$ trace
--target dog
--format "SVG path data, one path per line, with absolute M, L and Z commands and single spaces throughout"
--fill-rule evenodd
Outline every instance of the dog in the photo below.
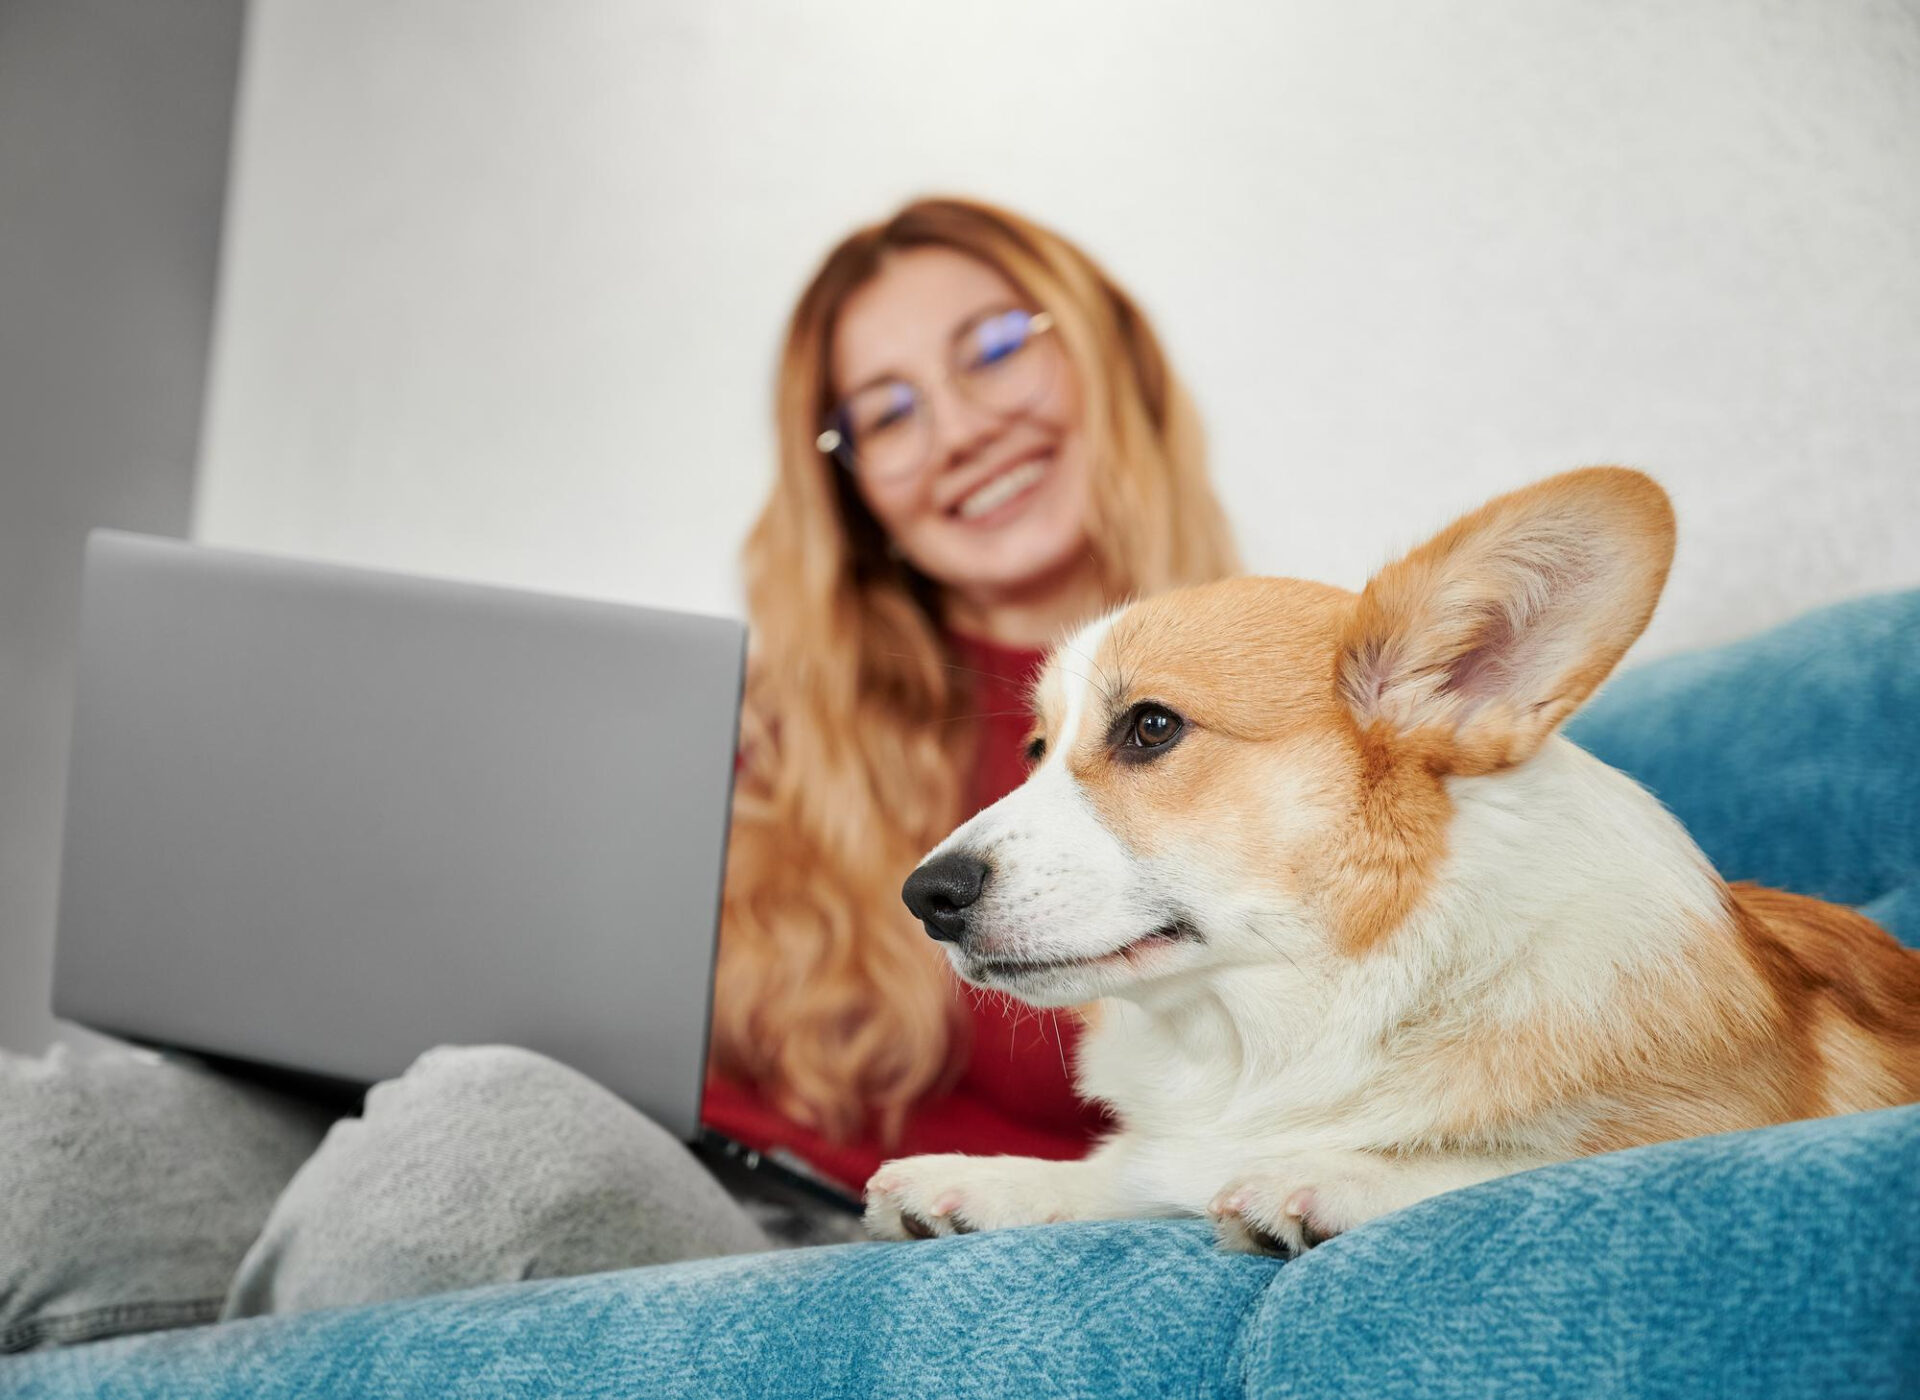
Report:
M 1053 654 L 1037 685 L 1026 783 L 958 828 L 908 878 L 903 897 L 966 981 L 1041 1007 L 1091 1007 L 1075 1073 L 1080 1092 L 1111 1107 L 1118 1129 L 1078 1162 L 936 1154 L 886 1162 L 867 1185 L 866 1226 L 878 1238 L 930 1237 L 1052 1221 L 1206 1214 L 1225 1247 L 1290 1256 L 1366 1221 L 1453 1188 L 1595 1152 L 1920 1100 L 1920 959 L 1859 913 L 1808 898 L 1725 881 L 1653 796 L 1555 733 L 1643 631 L 1665 583 L 1676 535 L 1670 500 L 1650 477 L 1617 467 L 1563 474 L 1488 503 L 1376 575 L 1361 594 L 1294 579 L 1243 578 L 1166 593 L 1096 621 Z

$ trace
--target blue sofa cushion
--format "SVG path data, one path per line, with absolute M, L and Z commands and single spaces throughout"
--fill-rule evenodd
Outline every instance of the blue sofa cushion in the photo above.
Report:
M 332 1397 L 601 1396 L 759 1400 L 787 1396 L 955 1397 L 1001 1400 L 1033 1395 L 1238 1397 L 1243 1391 L 1226 1361 L 1279 1265 L 1271 1259 L 1220 1255 L 1194 1222 L 1095 1223 L 1006 1232 L 904 1246 L 852 1245 L 724 1259 L 472 1291 L 397 1304 L 249 1321 L 31 1354 L 0 1364 L 0 1393 L 24 1400 L 56 1396 Z
M 1253 1393 L 1280 1396 L 1498 1396 L 1505 1400 L 1574 1400 L 1578 1397 L 1738 1397 L 1827 1400 L 1920 1394 L 1920 1105 L 1608 1154 L 1523 1174 L 1424 1202 L 1339 1238 L 1288 1266 L 1251 1324 Z

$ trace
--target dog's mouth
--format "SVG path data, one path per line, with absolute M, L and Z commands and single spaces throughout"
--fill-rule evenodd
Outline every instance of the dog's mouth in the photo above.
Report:
M 1014 959 L 969 957 L 966 972 L 970 980 L 1019 981 L 1070 970 L 1125 967 L 1144 969 L 1164 949 L 1177 944 L 1205 942 L 1198 929 L 1184 919 L 1174 919 L 1141 936 L 1103 953 L 1056 959 Z

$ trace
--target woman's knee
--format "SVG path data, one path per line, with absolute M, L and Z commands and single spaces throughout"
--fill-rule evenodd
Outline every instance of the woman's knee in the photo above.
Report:
M 283 1187 L 322 1138 L 328 1116 L 324 1110 L 206 1070 L 141 1052 L 68 1056 L 58 1051 L 37 1061 L 0 1053 L 0 1352 L 213 1319 L 232 1272 L 255 1238 Z
M 368 1301 L 522 1278 L 579 1273 L 766 1247 L 763 1235 L 673 1136 L 595 1082 L 543 1055 L 510 1046 L 442 1047 L 423 1055 L 403 1075 L 370 1091 L 362 1118 L 339 1123 L 285 1193 L 237 1281 L 227 1315 Z
M 465 1082 L 480 1080 L 521 1079 L 571 1075 L 575 1073 L 550 1057 L 520 1046 L 501 1044 L 478 1045 L 440 1045 L 419 1055 L 396 1082 L 430 1080 Z
M 534 1100 L 554 1091 L 576 1096 L 583 1076 L 545 1055 L 518 1046 L 492 1044 L 484 1045 L 443 1045 L 422 1053 L 400 1076 L 374 1086 L 367 1098 L 368 1116 L 425 1100 L 512 1101 L 523 1097 Z

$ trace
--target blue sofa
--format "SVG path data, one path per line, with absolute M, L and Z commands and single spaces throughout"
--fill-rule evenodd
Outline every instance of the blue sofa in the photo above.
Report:
M 1611 1154 L 1490 1182 L 1369 1223 L 1291 1263 L 1218 1253 L 1198 1221 L 1073 1224 L 902 1245 L 849 1246 L 670 1266 L 120 1339 L 0 1361 L 0 1397 L 422 1397 L 1181 1396 L 1818 1397 L 1920 1397 L 1920 1105 Z M 1576 740 L 1644 781 L 1686 822 L 1722 871 L 1864 906 L 1909 944 L 1920 944 L 1920 592 L 1844 603 L 1739 644 L 1656 663 L 1621 676 L 1569 728 Z

